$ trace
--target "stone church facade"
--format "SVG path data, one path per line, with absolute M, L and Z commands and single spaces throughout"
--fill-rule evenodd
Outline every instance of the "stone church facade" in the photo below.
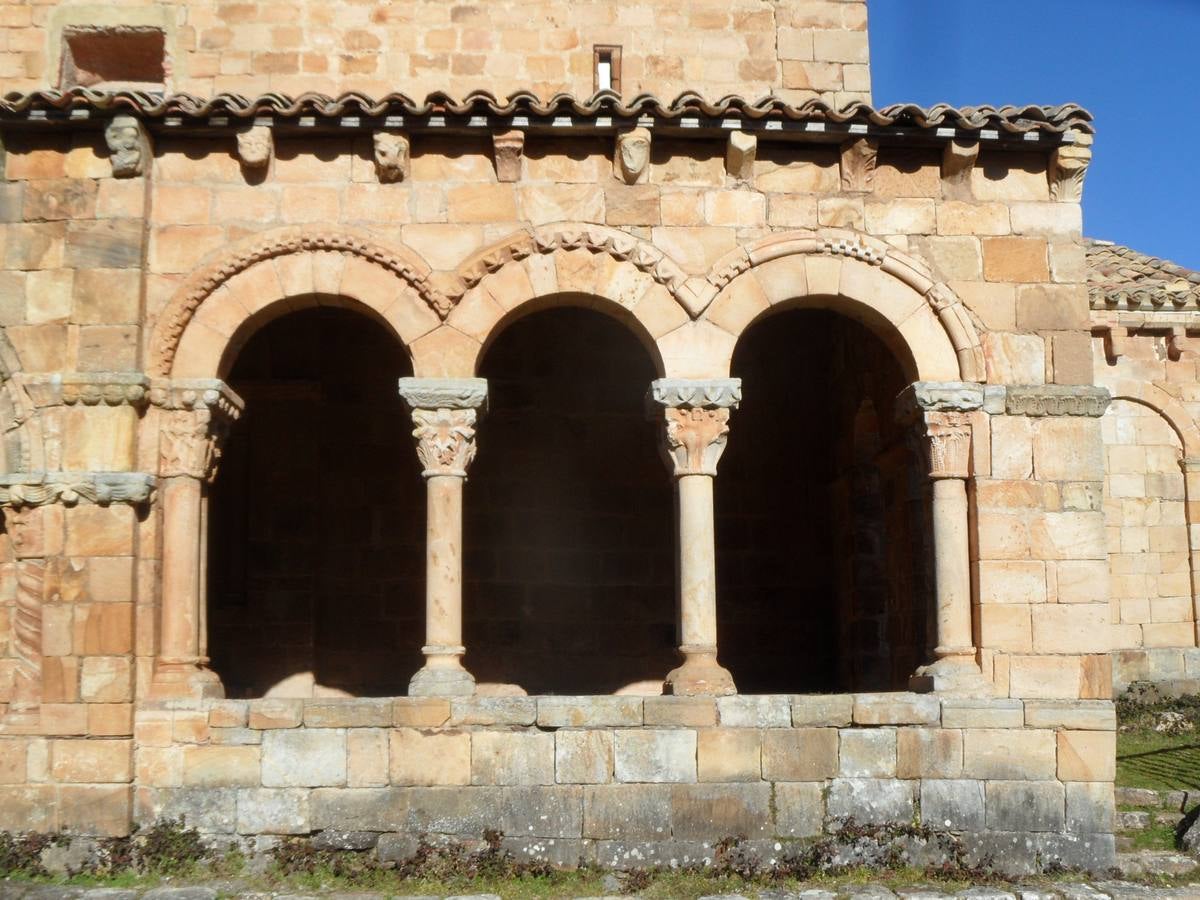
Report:
M 1188 336 L 1198 297 L 1195 275 L 1081 236 L 1081 200 L 1094 129 L 1079 107 L 871 107 L 864 1 L 820 1 L 297 4 L 181 2 L 17 5 L 0 10 L 4 182 L 0 186 L 0 355 L 4 430 L 0 586 L 0 828 L 113 834 L 179 814 L 211 836 L 272 840 L 335 829 L 393 855 L 423 832 L 471 838 L 499 826 L 515 850 L 565 863 L 703 859 L 720 837 L 742 833 L 768 847 L 818 835 L 844 819 L 930 823 L 1018 870 L 1052 862 L 1101 869 L 1113 860 L 1114 658 L 1119 682 L 1193 677 L 1197 378 Z

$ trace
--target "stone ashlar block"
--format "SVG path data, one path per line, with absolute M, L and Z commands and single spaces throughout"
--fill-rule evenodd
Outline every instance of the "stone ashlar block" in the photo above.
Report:
M 389 740 L 390 761 L 389 765 L 390 777 L 393 784 L 423 785 L 465 785 L 470 783 L 472 766 L 471 753 L 472 735 L 464 731 L 434 731 L 400 728 L 391 732 Z
M 644 723 L 648 726 L 679 726 L 702 727 L 714 726 L 717 722 L 716 705 L 715 699 L 711 697 L 692 697 L 663 696 L 643 698 Z
M 854 694 L 853 720 L 856 725 L 914 725 L 937 724 L 940 720 L 941 712 L 939 699 L 931 695 L 904 692 Z
M 365 787 L 386 786 L 389 781 L 389 732 L 381 728 L 355 728 L 347 731 L 347 784 L 351 787 Z
M 1066 728 L 1077 730 L 1116 731 L 1116 710 L 1113 702 L 1101 700 L 1075 700 L 1065 701 L 1043 700 L 1030 700 L 1025 703 L 1025 724 L 1030 727 L 1041 728 Z
M 328 700 L 309 700 L 304 702 L 303 713 L 303 725 L 308 728 L 375 728 L 388 727 L 393 724 L 394 706 L 392 700 L 383 698 L 340 698 Z
M 1116 861 L 1115 835 L 1111 834 L 1065 834 L 1046 833 L 1036 835 L 1036 848 L 1044 866 L 1056 864 L 1065 867 L 1089 872 L 1102 873 L 1111 870 Z
M 59 786 L 57 800 L 58 826 L 64 831 L 100 837 L 116 837 L 129 835 L 131 829 L 132 789 L 131 785 L 91 785 L 76 784 Z
M 217 788 L 205 786 L 161 789 L 138 788 L 135 822 L 148 825 L 163 819 L 182 819 L 202 833 L 221 834 L 236 834 L 236 817 L 237 788 Z
M 1066 812 L 1066 827 L 1068 831 L 1076 833 L 1111 833 L 1114 827 L 1115 813 L 1114 791 L 1111 784 L 1104 782 L 1073 782 L 1065 784 Z
M 408 817 L 404 829 L 412 832 L 451 835 L 477 840 L 485 829 L 496 827 L 500 821 L 502 795 L 506 788 L 483 786 L 435 786 L 408 788 Z
M 902 778 L 958 778 L 962 775 L 963 763 L 963 747 L 962 732 L 957 729 L 919 728 L 902 728 L 897 731 L 897 759 L 896 774 Z
M 1025 723 L 1023 702 L 1019 699 L 945 698 L 942 701 L 942 725 L 946 728 L 1021 728 Z M 1039 572 L 1040 577 L 1044 578 L 1044 574 Z
M 471 783 L 478 785 L 546 785 L 555 783 L 555 736 L 552 732 L 535 731 L 481 731 L 471 734 Z
M 399 831 L 406 828 L 409 816 L 410 789 L 397 787 L 377 788 L 320 788 L 310 792 L 310 824 L 312 829 L 338 828 L 348 830 L 377 831 Z
M 717 706 L 720 723 L 723 727 L 758 728 L 784 728 L 791 725 L 791 711 L 789 698 L 784 695 L 736 695 L 717 698 Z
M 641 725 L 643 716 L 642 697 L 612 696 L 578 697 L 556 696 L 537 698 L 537 724 L 542 727 L 604 727 Z
M 844 729 L 840 731 L 839 776 L 846 777 L 892 778 L 896 776 L 897 760 L 897 733 L 895 728 L 877 728 L 873 729 Z
M 310 830 L 309 801 L 309 790 L 291 788 L 287 789 L 253 789 L 239 790 L 237 794 L 237 829 L 239 834 L 278 834 L 282 835 L 307 834 Z
M 1063 781 L 1090 782 L 1112 782 L 1115 778 L 1116 733 L 1111 731 L 1082 731 L 1060 730 L 1057 734 L 1058 764 L 1058 778 Z
M 251 729 L 288 729 L 300 727 L 304 716 L 304 701 L 300 699 L 263 699 L 250 704 L 248 714 L 248 724 Z
M 611 782 L 613 777 L 613 737 L 611 732 L 603 730 L 561 729 L 554 733 L 555 747 L 555 780 L 561 784 L 598 784 Z
M 761 780 L 761 733 L 756 729 L 711 728 L 697 730 L 697 769 L 699 782 L 744 782 Z
M 642 785 L 614 784 L 583 787 L 583 837 L 604 840 L 664 840 L 670 837 L 672 785 Z
M 792 714 L 792 725 L 797 727 L 812 726 L 836 727 L 850 725 L 852 718 L 854 699 L 851 695 L 841 694 L 837 695 L 796 695 L 791 698 Z
M 582 833 L 583 811 L 583 787 L 574 785 L 530 786 L 506 787 L 500 791 L 498 827 L 505 835 L 555 839 L 579 838 Z
M 537 718 L 537 702 L 535 698 L 527 697 L 471 697 L 469 698 L 454 698 L 451 702 L 451 710 L 449 724 L 453 726 L 487 726 L 506 725 L 531 726 Z
M 447 723 L 451 713 L 451 705 L 449 700 L 441 698 L 405 697 L 393 700 L 393 724 L 397 727 L 437 727 Z
M 1048 730 L 982 729 L 969 729 L 964 731 L 964 775 L 975 778 L 1021 780 L 1053 779 L 1056 773 L 1056 745 L 1054 732 Z
M 710 841 L 717 835 L 745 835 L 751 839 L 772 837 L 772 818 L 770 806 L 771 785 L 761 782 L 751 784 L 678 784 L 671 787 L 671 818 L 672 834 L 675 839 Z
M 1065 825 L 1065 796 L 1063 784 L 1053 781 L 1019 781 L 995 780 L 986 782 L 986 825 L 989 830 L 1027 832 L 1062 831 Z
M 208 718 L 209 725 L 213 727 L 230 728 L 246 727 L 248 722 L 248 713 L 249 705 L 248 701 L 226 700 L 213 701 L 209 709 Z
M 825 815 L 824 785 L 820 782 L 782 782 L 775 785 L 776 829 L 777 834 L 782 837 L 813 837 L 822 833 Z
M 858 822 L 867 824 L 908 823 L 912 821 L 914 810 L 914 788 L 915 782 L 889 779 L 859 778 L 836 778 L 830 784 L 827 797 L 827 816 L 832 819 L 853 818 Z
M 762 734 L 762 763 L 763 779 L 770 781 L 814 781 L 834 777 L 838 770 L 838 730 L 833 728 L 789 728 L 785 729 L 767 729 Z
M 195 745 L 183 747 L 183 781 L 185 785 L 207 787 L 240 787 L 259 786 L 261 777 L 260 760 L 260 748 L 256 746 Z
M 958 831 L 982 831 L 985 826 L 985 806 L 984 783 L 976 780 L 940 779 L 926 779 L 921 784 L 920 790 L 922 823 L 934 828 Z
M 107 739 L 93 740 L 56 740 L 51 742 L 51 776 L 55 781 L 69 783 L 126 783 L 131 780 L 133 767 L 132 741 Z
M 697 778 L 696 759 L 697 736 L 695 731 L 660 729 L 622 729 L 614 732 L 614 769 L 616 780 L 622 782 L 695 782 Z
M 345 729 L 293 729 L 289 730 L 273 730 L 265 733 L 262 746 L 262 786 L 267 787 L 310 787 L 344 785 L 347 779 L 347 743 Z

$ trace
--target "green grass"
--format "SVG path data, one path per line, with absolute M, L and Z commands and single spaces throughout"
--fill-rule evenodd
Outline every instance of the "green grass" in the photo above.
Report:
M 1162 735 L 1149 728 L 1117 733 L 1116 786 L 1121 787 L 1146 788 L 1160 791 L 1183 790 L 1200 790 L 1200 733 L 1191 733 L 1175 736 Z

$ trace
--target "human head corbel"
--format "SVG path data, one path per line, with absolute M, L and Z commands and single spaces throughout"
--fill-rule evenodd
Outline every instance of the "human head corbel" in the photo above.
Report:
M 410 143 L 406 136 L 397 132 L 375 131 L 373 135 L 373 151 L 379 182 L 384 183 L 400 182 L 408 177 L 410 160 Z
M 238 157 L 242 165 L 249 169 L 259 170 L 267 167 L 273 155 L 273 134 L 271 128 L 266 125 L 255 125 L 247 130 L 238 133 L 237 138 Z
M 650 156 L 651 134 L 648 129 L 640 127 L 617 135 L 614 163 L 614 173 L 616 177 L 628 184 L 644 182 L 648 176 Z
M 142 122 L 134 116 L 126 115 L 118 115 L 111 120 L 105 129 L 104 135 L 106 144 L 109 150 L 113 176 L 117 178 L 128 178 L 143 175 L 150 156 L 150 141 L 149 136 Z

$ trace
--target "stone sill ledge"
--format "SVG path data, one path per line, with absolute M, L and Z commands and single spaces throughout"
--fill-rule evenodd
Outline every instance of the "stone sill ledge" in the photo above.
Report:
M 656 696 L 548 696 L 441 698 L 415 697 L 373 698 L 269 698 L 250 700 L 189 700 L 141 701 L 138 720 L 154 719 L 156 711 L 191 711 L 205 713 L 209 727 L 265 730 L 303 727 L 320 728 L 522 726 L 550 729 L 574 727 L 702 727 L 757 728 L 880 726 L 940 726 L 944 728 L 1060 728 L 1089 731 L 1116 731 L 1115 705 L 1109 700 L 1037 700 L 939 697 L 931 694 L 897 692 L 819 695 L 740 695 L 716 698 Z

